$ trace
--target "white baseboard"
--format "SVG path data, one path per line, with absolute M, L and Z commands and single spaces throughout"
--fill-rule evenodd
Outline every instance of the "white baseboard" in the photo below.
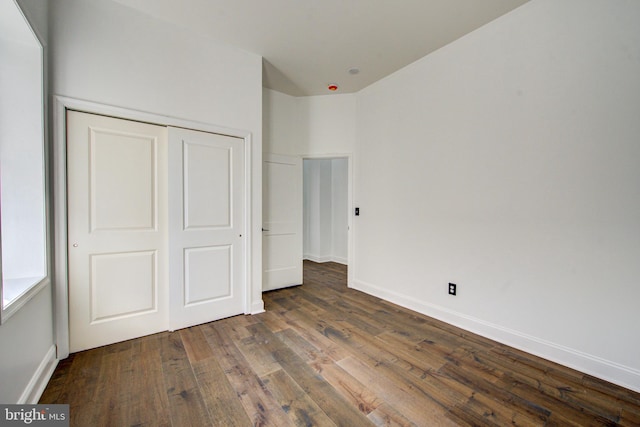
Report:
M 304 254 L 303 259 L 308 260 L 318 263 L 335 262 L 345 265 L 349 264 L 346 258 L 331 256 L 333 255 L 325 256 L 318 256 L 310 254 Z
M 311 254 L 306 254 L 302 257 L 306 260 L 309 260 L 318 263 L 324 263 L 332 261 L 330 256 L 319 256 Z
M 592 355 L 488 322 L 470 316 L 405 295 L 354 279 L 351 288 L 358 290 L 442 321 L 504 344 L 610 382 L 640 393 L 640 370 L 632 368 Z
M 339 264 L 348 265 L 348 261 L 346 258 L 338 257 L 334 257 L 336 256 L 332 257 L 332 262 L 339 263 Z
M 56 348 L 53 344 L 48 351 L 17 402 L 19 404 L 37 404 L 55 369 L 58 363 L 56 356 Z

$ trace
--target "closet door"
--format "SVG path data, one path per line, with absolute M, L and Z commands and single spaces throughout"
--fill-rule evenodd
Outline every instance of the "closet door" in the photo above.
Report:
M 169 230 L 170 252 L 170 329 L 173 330 L 243 313 L 245 306 L 245 209 L 244 139 L 197 131 L 169 127 Z
M 166 127 L 70 111 L 67 115 L 68 232 L 70 351 L 74 352 L 162 331 L 168 330 L 167 207 L 167 131 Z

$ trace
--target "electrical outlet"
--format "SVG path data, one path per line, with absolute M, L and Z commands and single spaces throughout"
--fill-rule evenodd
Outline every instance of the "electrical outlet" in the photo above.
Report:
M 448 286 L 448 293 L 455 296 L 456 294 L 457 289 L 457 285 L 453 283 L 449 283 Z

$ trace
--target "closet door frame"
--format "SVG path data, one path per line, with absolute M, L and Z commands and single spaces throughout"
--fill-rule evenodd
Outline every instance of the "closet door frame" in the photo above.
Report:
M 262 306 L 262 301 L 252 301 L 254 278 L 252 274 L 254 259 L 252 240 L 253 236 L 253 201 L 255 196 L 252 184 L 253 180 L 252 135 L 247 131 L 187 120 L 66 97 L 54 96 L 53 103 L 53 192 L 55 196 L 53 201 L 54 261 L 54 329 L 58 360 L 68 357 L 69 353 L 68 259 L 67 206 L 66 157 L 66 122 L 67 110 L 72 110 L 165 126 L 170 126 L 237 137 L 244 140 L 245 162 L 245 223 L 246 237 L 244 251 L 245 280 L 244 285 L 244 314 L 261 312 L 255 308 Z M 259 217 L 256 224 L 261 225 Z

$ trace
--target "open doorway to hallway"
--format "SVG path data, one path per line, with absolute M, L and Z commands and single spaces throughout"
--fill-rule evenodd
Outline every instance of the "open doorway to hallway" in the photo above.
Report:
M 349 157 L 336 157 L 334 158 L 305 158 L 303 162 L 303 255 L 305 259 L 317 262 L 336 262 L 344 265 L 348 264 L 349 254 Z

